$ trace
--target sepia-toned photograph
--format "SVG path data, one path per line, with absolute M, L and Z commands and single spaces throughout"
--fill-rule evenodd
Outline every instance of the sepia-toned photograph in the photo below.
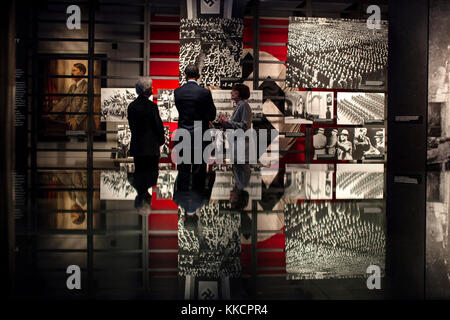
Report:
M 89 73 L 87 60 L 48 59 L 41 62 L 40 69 L 40 73 L 48 77 L 41 83 L 43 95 L 41 102 L 41 108 L 40 129 L 39 134 L 42 139 L 61 137 L 66 137 L 68 131 L 78 131 L 85 132 L 88 128 L 88 114 L 89 110 L 88 101 L 88 77 Z M 98 60 L 94 60 L 94 76 L 99 76 L 107 70 L 102 70 L 105 66 Z M 99 97 L 94 97 L 93 102 L 93 111 L 97 113 L 101 112 L 101 102 Z M 94 79 L 94 94 L 100 94 L 101 88 L 101 79 Z M 94 130 L 101 130 L 101 125 L 100 116 L 94 114 Z M 68 76 L 74 76 L 74 78 L 66 77 Z
M 386 90 L 388 51 L 388 26 L 387 21 L 381 21 L 381 30 L 371 30 L 367 27 L 366 20 L 290 17 L 289 22 L 286 82 L 286 87 L 305 88 L 361 89 L 374 90 Z
M 336 199 L 384 199 L 384 194 L 385 177 L 384 168 L 384 164 L 336 164 Z
M 365 127 L 361 128 L 315 128 L 313 131 L 313 160 L 327 159 L 342 160 L 375 160 L 380 161 L 385 160 L 385 129 L 381 127 Z
M 333 183 L 334 165 L 330 164 L 287 164 L 284 179 L 284 186 L 285 188 L 284 199 L 297 199 L 320 200 L 332 199 Z
M 315 122 L 332 122 L 334 118 L 334 105 L 333 92 L 307 91 L 285 91 L 286 104 L 285 105 L 285 123 L 290 124 L 309 124 Z
M 363 125 L 367 123 L 380 121 L 381 123 L 385 118 L 385 93 L 373 93 L 351 92 L 338 92 L 337 97 L 337 125 Z

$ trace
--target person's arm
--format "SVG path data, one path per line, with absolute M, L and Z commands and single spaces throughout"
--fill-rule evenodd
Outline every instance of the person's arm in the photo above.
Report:
M 240 110 L 236 111 L 241 113 L 240 114 L 240 118 L 235 121 L 231 121 L 231 120 L 228 121 L 223 124 L 225 129 L 243 129 L 244 131 L 251 127 L 251 122 L 252 114 L 250 106 L 246 103 L 242 105 L 241 104 Z
M 153 114 L 154 114 L 154 118 L 155 132 L 157 132 L 158 136 L 158 140 L 159 146 L 160 146 L 164 145 L 165 141 L 164 126 L 159 114 L 159 110 L 158 110 L 157 106 L 155 106 Z
M 205 110 L 207 117 L 206 115 L 206 120 L 209 121 L 214 121 L 216 117 L 216 108 L 213 101 L 211 92 L 212 91 L 208 90 L 206 98 Z

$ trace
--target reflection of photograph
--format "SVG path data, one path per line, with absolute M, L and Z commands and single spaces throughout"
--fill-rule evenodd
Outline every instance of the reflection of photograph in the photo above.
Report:
M 108 170 L 106 171 L 102 171 L 100 177 L 100 200 L 134 200 L 137 194 L 134 188 L 128 180 L 128 173 L 122 170 L 118 171 L 112 170 Z
M 88 92 L 88 81 L 87 77 L 89 73 L 87 60 L 75 60 L 52 59 L 45 60 L 41 66 L 43 75 L 54 76 L 78 76 L 74 78 L 62 78 L 52 77 L 46 78 L 43 82 L 43 92 L 47 94 L 42 102 L 42 110 L 44 113 L 41 118 L 42 122 L 42 127 L 41 134 L 46 137 L 51 136 L 66 136 L 66 130 L 81 131 L 86 131 L 88 128 L 88 114 L 75 114 L 78 113 L 88 113 L 88 97 L 86 96 Z M 96 60 L 94 63 L 95 76 L 101 76 L 102 69 L 100 61 Z M 101 83 L 99 79 L 94 79 L 94 94 L 100 94 Z M 95 96 L 93 110 L 95 112 L 100 112 L 100 99 Z M 94 115 L 94 129 L 100 130 L 100 116 Z M 63 114 L 53 114 L 54 111 Z M 66 113 L 76 113 L 74 114 L 64 114 Z
M 181 18 L 180 33 L 180 52 L 179 56 L 180 62 L 179 66 L 180 74 L 180 85 L 185 84 L 184 71 L 187 65 L 194 64 L 199 66 L 201 77 L 198 83 L 207 86 L 220 86 L 220 80 L 223 78 L 240 78 L 242 74 L 241 60 L 242 50 L 243 19 L 237 18 L 204 17 L 204 18 L 189 19 Z
M 101 121 L 127 121 L 127 113 L 128 105 L 138 97 L 134 88 L 101 88 Z
M 82 171 L 62 171 L 60 172 L 42 172 L 38 174 L 39 185 L 43 187 L 41 190 L 42 198 L 39 196 L 39 205 L 42 209 L 55 211 L 62 210 L 60 212 L 44 214 L 40 216 L 40 223 L 44 228 L 55 229 L 87 229 L 87 218 L 86 214 L 87 206 L 87 173 Z M 98 210 L 100 206 L 98 197 L 98 193 L 94 193 L 93 206 L 94 210 Z M 94 215 L 94 226 L 100 227 L 100 219 L 99 215 Z M 99 175 L 94 173 L 94 186 L 98 186 Z M 68 188 L 64 191 L 59 191 L 58 188 Z M 72 212 L 62 212 L 64 211 L 74 211 Z M 74 189 L 73 191 L 67 189 Z
M 384 120 L 385 108 L 385 93 L 372 93 L 350 92 L 338 92 L 337 99 L 337 124 L 348 125 L 353 125 L 364 124 L 369 121 Z
M 450 11 L 450 6 L 446 1 L 438 0 L 431 0 L 430 5 L 429 44 L 428 95 L 428 149 L 427 156 L 428 164 L 439 164 L 443 167 L 447 164 L 450 158 L 450 107 L 449 92 L 450 82 L 449 78 L 450 62 L 450 40 L 448 15 Z
M 381 30 L 368 30 L 365 20 L 317 18 L 290 17 L 289 24 L 286 81 L 286 87 L 309 88 L 364 89 L 374 88 L 379 89 L 384 87 L 387 79 L 388 38 L 388 27 L 386 21 L 381 21 Z
M 322 199 L 332 199 L 334 165 L 328 164 L 287 164 L 284 180 L 285 191 L 284 198 L 289 199 L 313 199 L 317 200 Z
M 385 156 L 385 133 L 384 128 L 375 128 L 371 127 L 369 128 L 315 128 L 313 136 L 314 160 L 318 160 L 322 159 L 331 158 L 339 160 L 384 160 Z
M 178 171 L 174 170 L 160 170 L 159 173 L 157 181 L 156 189 L 157 193 L 157 199 L 173 199 L 175 182 L 177 177 Z
M 450 252 L 449 248 L 450 244 L 449 231 L 450 207 L 450 171 L 429 171 L 427 175 L 427 207 L 426 230 L 426 273 L 427 293 L 430 298 L 450 298 Z
M 129 151 L 130 151 L 131 132 L 128 125 L 118 125 L 117 142 L 117 158 L 121 159 L 130 157 Z
M 384 195 L 384 164 L 337 164 L 336 171 L 336 199 L 382 199 Z
M 178 215 L 178 274 L 181 276 L 188 276 L 214 278 L 229 277 L 233 278 L 240 277 L 241 273 L 241 246 L 239 230 L 241 223 L 240 214 L 232 214 L 219 211 L 219 203 L 214 203 L 205 205 L 198 210 L 199 214 L 198 216 L 197 227 L 193 230 L 186 228 L 183 219 L 184 213 Z
M 175 106 L 174 89 L 158 89 L 158 96 L 157 103 L 160 115 L 163 122 L 174 122 L 178 121 L 178 111 Z
M 235 179 L 232 171 L 221 171 L 217 170 L 214 184 L 211 195 L 211 200 L 230 200 L 230 193 L 235 183 Z M 243 190 L 247 191 L 249 195 L 249 200 L 261 200 L 262 194 L 262 189 L 261 185 L 262 179 L 260 171 L 256 171 L 252 170 L 248 183 Z
M 379 265 L 384 275 L 386 246 L 385 215 L 382 202 L 352 202 L 319 202 L 287 203 L 285 209 L 285 232 L 286 268 L 287 278 L 291 280 L 310 279 L 350 278 L 367 277 L 367 266 L 372 265 Z
M 286 91 L 285 94 L 286 100 L 285 123 L 311 123 L 317 120 L 327 120 L 332 121 L 334 112 L 333 105 L 333 92 L 305 91 Z

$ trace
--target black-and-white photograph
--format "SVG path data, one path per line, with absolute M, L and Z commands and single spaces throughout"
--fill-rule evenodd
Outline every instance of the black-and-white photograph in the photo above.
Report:
M 241 276 L 241 246 L 239 229 L 241 224 L 240 214 L 232 214 L 219 211 L 219 202 L 209 204 L 205 205 L 196 211 L 199 212 L 198 219 L 195 228 L 186 227 L 184 220 L 185 213 L 181 212 L 178 217 L 178 272 L 179 276 L 190 276 L 210 278 L 237 277 Z
M 446 1 L 440 0 L 431 0 L 430 5 L 429 48 L 428 93 L 428 147 L 427 156 L 428 164 L 439 164 L 443 166 L 449 162 L 450 156 L 450 80 L 448 75 L 450 68 L 450 35 L 448 31 L 450 26 L 448 19 L 450 10 L 450 6 Z
M 450 298 L 450 245 L 449 230 L 450 208 L 450 171 L 428 171 L 427 178 L 427 202 L 426 225 L 426 275 L 427 297 L 433 299 L 437 299 Z
M 384 164 L 336 164 L 336 199 L 383 199 L 384 195 L 385 176 L 384 169 Z
M 313 158 L 315 160 L 327 159 L 346 160 L 385 160 L 385 129 L 381 127 L 365 127 L 361 128 L 315 128 L 313 131 L 313 147 L 314 151 Z
M 114 170 L 106 170 L 101 172 L 100 179 L 100 200 L 134 200 L 137 194 L 135 189 L 128 180 L 128 173 L 122 170 L 118 171 Z
M 185 84 L 184 71 L 187 65 L 192 64 L 199 66 L 201 76 L 198 83 L 205 86 L 220 86 L 220 82 L 222 78 L 241 78 L 242 74 L 241 58 L 243 47 L 242 40 L 244 23 L 242 18 L 203 17 L 192 19 L 181 18 L 180 33 L 180 53 L 179 55 L 180 85 Z
M 285 192 L 283 197 L 286 199 L 297 199 L 320 200 L 332 199 L 334 164 L 287 164 L 284 179 Z
M 134 88 L 101 88 L 101 121 L 112 121 L 110 122 L 119 121 L 117 122 L 127 121 L 127 111 L 128 105 L 138 97 Z
M 123 172 L 130 173 L 134 173 L 135 171 L 135 166 L 134 162 L 130 162 L 128 163 L 120 163 L 120 171 Z
M 216 117 L 215 122 L 219 122 L 218 121 L 221 115 L 225 115 L 230 119 L 235 109 L 235 102 L 231 98 L 231 90 L 211 90 L 212 97 L 216 108 Z M 254 118 L 256 114 L 263 112 L 263 90 L 250 90 L 250 96 L 247 101 L 252 111 Z
M 449 76 L 450 60 L 450 35 L 448 31 L 450 27 L 450 21 L 448 17 L 450 13 L 450 2 L 443 0 L 429 0 L 429 26 L 428 87 L 428 113 L 427 136 L 428 140 L 427 153 L 427 192 L 426 231 L 426 299 L 450 299 L 450 249 L 449 231 L 450 209 L 450 96 L 450 80 Z
M 160 170 L 159 173 L 157 181 L 156 189 L 157 195 L 157 199 L 173 199 L 175 182 L 178 174 L 178 171 L 174 170 Z
M 371 265 L 376 265 L 380 267 L 382 276 L 384 276 L 386 248 L 386 220 L 382 202 L 316 202 L 288 203 L 285 207 L 285 236 L 286 266 L 287 280 L 312 279 L 355 278 L 367 277 L 367 268 Z
M 157 89 L 158 96 L 157 103 L 161 119 L 164 122 L 174 122 L 178 121 L 178 111 L 175 106 L 174 89 Z
M 385 117 L 385 93 L 373 93 L 351 92 L 338 92 L 337 97 L 337 125 L 362 125 L 369 122 L 384 121 Z
M 211 92 L 214 104 L 216 108 L 216 117 L 215 122 L 218 122 L 219 118 L 223 115 L 227 116 L 227 118 L 231 118 L 231 114 L 232 115 L 234 110 L 233 106 L 233 102 L 231 99 L 231 90 L 211 90 Z
M 222 171 L 216 170 L 215 180 L 211 195 L 211 200 L 230 200 L 230 194 L 236 182 L 236 179 L 231 169 L 230 171 Z M 243 190 L 247 191 L 249 195 L 249 199 L 248 206 L 251 207 L 251 200 L 261 200 L 262 196 L 262 182 L 261 171 L 251 170 L 251 173 L 248 184 Z
M 327 122 L 332 122 L 334 116 L 333 92 L 305 91 L 285 91 L 286 104 L 285 115 L 285 123 L 292 124 L 309 124 L 316 121 Z
M 131 134 L 131 130 L 129 129 L 129 125 L 118 125 L 117 142 L 117 159 L 125 159 L 130 157 L 130 148 Z
M 117 142 L 117 146 L 116 159 L 122 159 L 131 158 L 130 153 L 131 131 L 128 125 L 118 125 Z M 170 151 L 170 126 L 164 126 L 165 142 L 160 148 L 160 154 L 161 158 L 165 158 L 169 157 Z
M 388 52 L 388 26 L 387 21 L 381 21 L 381 28 L 372 30 L 368 28 L 365 20 L 318 18 L 290 17 L 289 22 L 286 86 L 300 88 L 320 88 L 381 90 L 386 88 Z

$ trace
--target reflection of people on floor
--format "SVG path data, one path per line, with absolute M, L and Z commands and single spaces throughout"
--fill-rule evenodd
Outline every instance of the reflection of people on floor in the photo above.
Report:
M 88 101 L 87 96 L 65 96 L 56 103 L 49 112 L 88 112 Z M 87 130 L 87 114 L 74 115 L 70 114 L 50 114 L 45 118 L 59 122 L 63 122 L 72 130 Z M 88 84 L 85 78 L 71 78 L 75 83 L 70 86 L 67 94 L 87 94 Z M 84 64 L 80 63 L 75 63 L 72 68 L 71 76 L 84 76 L 86 73 L 86 68 Z
M 150 209 L 151 199 L 151 195 L 147 190 L 156 184 L 159 170 L 158 166 L 160 155 L 160 147 L 165 143 L 164 129 L 162 121 L 160 117 L 157 105 L 148 99 L 152 93 L 152 80 L 148 77 L 141 77 L 136 84 L 136 92 L 138 96 L 128 107 L 128 120 L 131 132 L 130 155 L 134 157 L 135 170 L 133 178 L 133 187 L 137 190 L 137 195 L 135 199 L 135 206 L 138 210 L 144 207 Z
M 185 228 L 191 231 L 197 231 L 199 217 L 198 213 L 199 209 L 208 204 L 211 198 L 212 186 L 214 182 L 215 172 L 205 178 L 202 172 L 196 172 L 188 174 L 178 175 L 175 184 L 175 188 L 173 200 L 179 207 L 179 208 L 184 210 L 185 214 L 183 219 Z M 199 179 L 205 179 L 204 183 L 199 183 Z M 206 178 L 208 178 L 208 184 L 206 188 Z
M 230 192 L 230 201 L 232 210 L 241 211 L 241 229 L 244 237 L 247 239 L 250 237 L 251 224 L 251 220 L 247 213 L 244 213 L 243 210 L 247 207 L 249 200 L 249 194 L 244 188 L 248 187 L 251 175 L 251 170 L 249 164 L 237 164 L 233 166 L 233 180 L 232 184 L 233 186 Z

